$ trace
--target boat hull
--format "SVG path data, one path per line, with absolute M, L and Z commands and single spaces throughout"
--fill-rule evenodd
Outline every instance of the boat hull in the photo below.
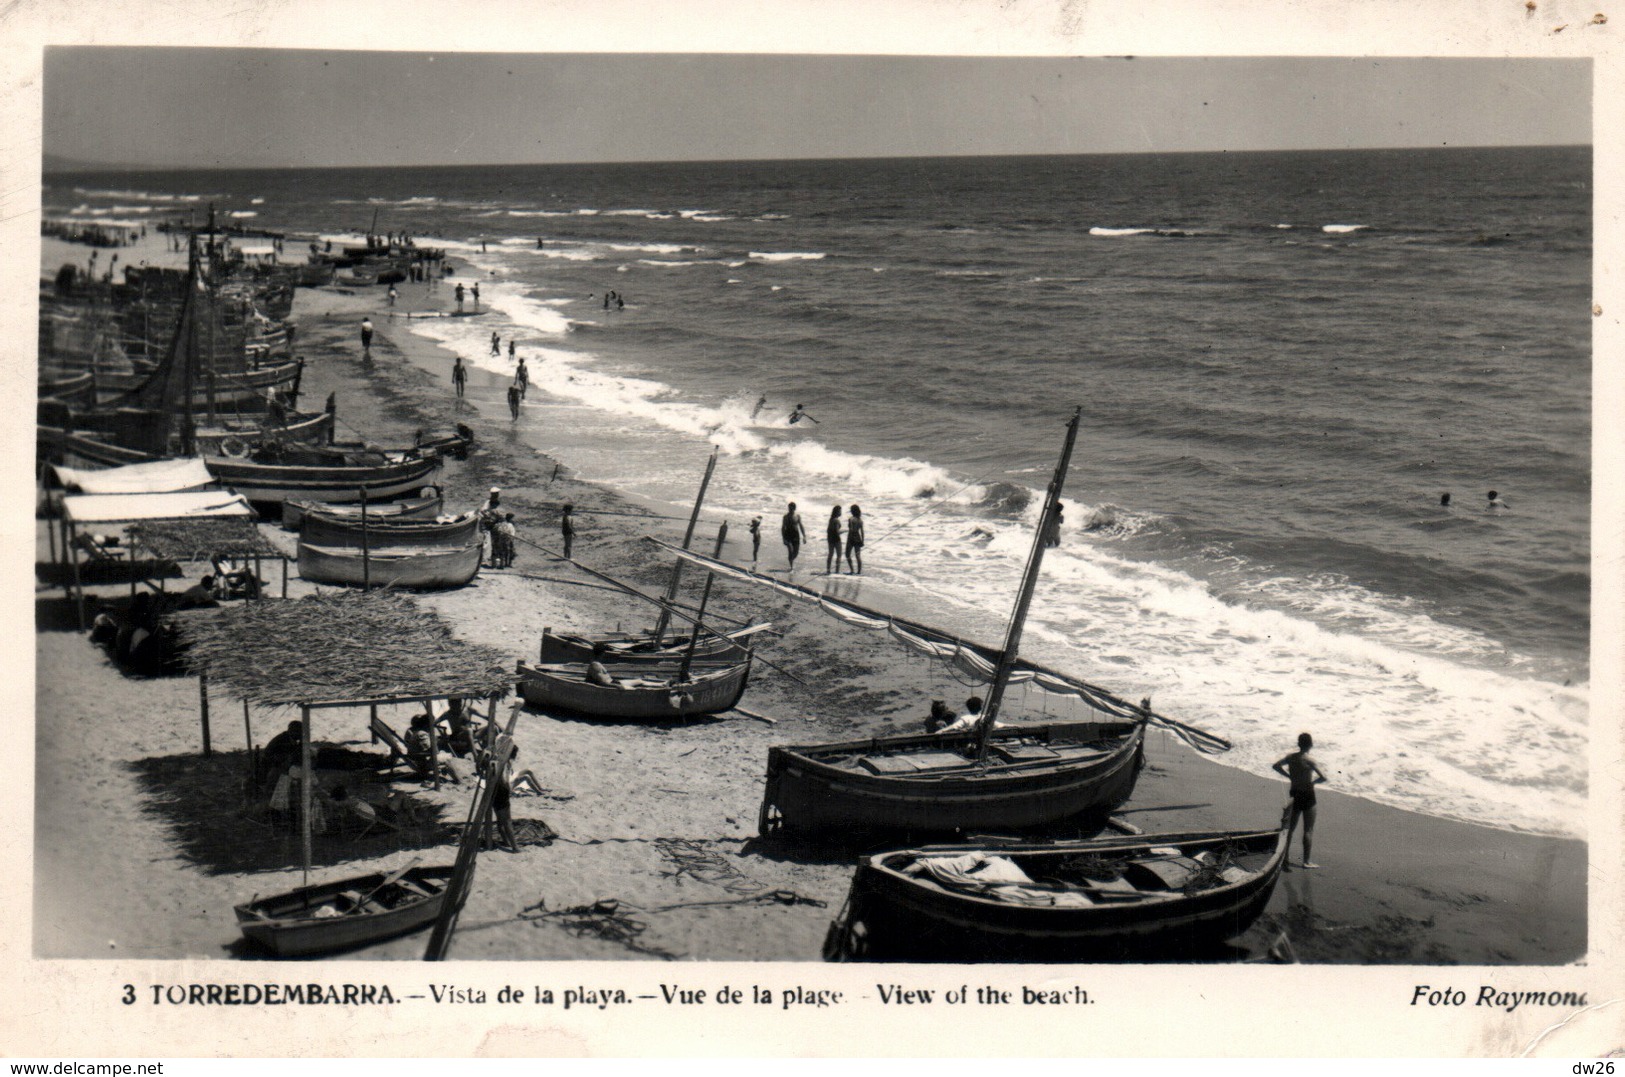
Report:
M 478 542 L 463 547 L 383 548 L 369 550 L 365 559 L 360 548 L 316 546 L 301 540 L 298 546 L 298 564 L 300 576 L 309 582 L 353 586 L 391 587 L 421 590 L 441 590 L 465 586 L 476 576 L 482 563 L 483 544 Z
M 398 517 L 376 518 L 369 507 L 367 523 L 364 529 L 359 516 L 337 516 L 319 512 L 305 513 L 300 528 L 301 540 L 314 546 L 360 549 L 364 535 L 370 547 L 389 549 L 462 547 L 480 541 L 478 517 L 471 512 L 454 521 L 403 520 Z
M 243 938 L 280 957 L 300 957 L 339 952 L 419 930 L 433 922 L 441 912 L 453 868 L 449 865 L 413 869 L 400 880 L 406 887 L 389 886 L 379 891 L 374 901 L 396 900 L 395 906 L 349 915 L 315 916 L 316 909 L 328 908 L 346 892 L 365 896 L 386 880 L 386 874 L 378 873 L 303 888 L 236 906 L 235 910 Z
M 592 639 L 575 635 L 559 635 L 544 629 L 540 651 L 541 664 L 568 663 L 583 663 L 593 659 L 596 645 L 602 643 L 609 648 L 607 659 L 622 664 L 653 664 L 680 661 L 688 649 L 691 636 L 667 636 L 661 648 L 641 650 L 652 642 L 652 637 L 616 635 Z M 735 641 L 708 637 L 700 640 L 694 651 L 694 658 L 703 660 L 741 659 L 749 652 L 746 646 Z
M 409 498 L 367 505 L 369 519 L 404 521 L 409 520 L 433 520 L 442 513 L 443 499 L 437 489 L 431 496 Z M 298 530 L 302 525 L 305 516 L 311 513 L 318 513 L 359 524 L 361 510 L 360 505 L 290 499 L 283 502 L 282 525 L 287 530 Z
M 1104 814 L 1129 799 L 1143 763 L 1144 723 L 1132 722 L 1066 722 L 995 729 L 989 742 L 994 749 L 1030 739 L 1051 746 L 1058 758 L 1050 762 L 1024 763 L 995 760 L 980 768 L 970 761 L 974 748 L 973 734 L 901 736 L 810 747 L 771 747 L 759 829 L 764 836 L 778 830 L 818 833 L 877 832 L 938 833 L 971 830 L 1002 830 L 1031 828 L 1082 815 Z M 965 757 L 965 766 L 948 772 L 910 771 L 871 773 L 826 761 L 852 755 L 880 761 L 941 752 Z
M 226 457 L 205 457 L 205 464 L 220 483 L 231 487 L 251 501 L 265 503 L 283 502 L 290 499 L 341 502 L 359 501 L 364 490 L 368 499 L 386 500 L 420 490 L 441 462 L 436 458 L 417 458 L 379 465 L 317 466 L 260 463 Z
M 214 408 L 263 409 L 269 391 L 273 389 L 296 392 L 302 373 L 302 364 L 295 361 L 247 371 L 222 372 L 215 375 L 212 397 Z M 107 373 L 98 376 L 96 387 L 98 395 L 104 402 L 111 403 L 144 385 L 152 375 Z M 202 413 L 210 407 L 211 390 L 205 383 L 192 386 L 189 395 L 190 405 L 193 413 Z
M 922 961 L 1081 961 L 1152 957 L 1195 958 L 1215 951 L 1251 926 L 1269 903 L 1286 858 L 1288 833 L 1284 825 L 1279 830 L 1206 832 L 1035 844 L 939 846 L 861 857 L 845 909 L 830 930 L 826 956 L 835 959 L 896 959 Z M 925 855 L 959 856 L 976 851 L 1012 859 L 1032 877 L 1048 875 L 1040 865 L 1076 856 L 1131 857 L 1169 846 L 1188 856 L 1225 847 L 1268 859 L 1244 878 L 1191 893 L 1172 891 L 1147 895 L 1105 895 L 1100 904 L 1066 907 L 1010 903 L 980 893 L 952 890 L 923 875 L 904 874 L 903 868 Z
M 520 694 L 530 706 L 547 711 L 559 711 L 607 719 L 634 720 L 676 719 L 720 713 L 735 707 L 749 682 L 750 661 L 733 664 L 695 664 L 691 672 L 692 678 L 678 693 L 669 687 L 606 687 L 585 682 L 585 664 L 564 664 L 547 667 L 518 663 Z M 616 677 L 653 679 L 675 675 L 676 665 L 660 666 L 605 663 Z

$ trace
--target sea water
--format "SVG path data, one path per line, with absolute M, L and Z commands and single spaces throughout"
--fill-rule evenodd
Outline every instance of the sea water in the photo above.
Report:
M 1262 774 L 1307 729 L 1336 788 L 1417 811 L 1551 833 L 1582 834 L 1586 786 L 1589 619 L 1591 153 L 1587 148 L 1498 149 L 180 173 L 49 177 L 46 204 L 87 214 L 159 217 L 212 204 L 257 226 L 353 239 L 373 226 L 448 249 L 466 268 L 442 288 L 480 281 L 483 317 L 406 323 L 502 377 L 512 376 L 511 339 L 532 373 L 520 434 L 537 451 L 557 450 L 587 478 L 682 506 L 690 501 L 712 445 L 722 453 L 707 504 L 733 528 L 728 557 L 748 559 L 745 521 L 764 517 L 763 569 L 784 569 L 776 527 L 787 500 L 799 503 L 810 538 L 795 578 L 993 643 L 1000 640 L 1067 418 L 1083 408 L 1060 548 L 1048 552 L 1023 652 L 1234 741 L 1225 762 Z M 868 528 L 863 581 L 823 577 L 825 520 L 834 505 L 861 504 Z M 787 424 L 798 403 L 818 421 Z M 1487 511 L 1490 488 L 1510 507 Z

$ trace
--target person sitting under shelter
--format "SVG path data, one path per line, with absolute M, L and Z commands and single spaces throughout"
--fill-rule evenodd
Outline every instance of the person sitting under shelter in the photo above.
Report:
M 412 717 L 410 728 L 404 739 L 408 753 L 408 760 L 421 777 L 427 779 L 433 777 L 438 770 L 448 776 L 451 781 L 459 782 L 460 778 L 455 768 L 442 759 L 433 732 L 434 719 L 429 712 Z
M 226 557 L 216 556 L 211 560 L 215 570 L 215 598 L 259 598 L 265 583 L 257 577 L 247 563 L 240 565 Z
M 439 718 L 439 722 L 444 723 L 447 733 L 442 743 L 458 757 L 467 757 L 475 752 L 474 725 L 466 709 L 465 701 L 461 698 L 451 698 L 449 702 L 448 708 Z

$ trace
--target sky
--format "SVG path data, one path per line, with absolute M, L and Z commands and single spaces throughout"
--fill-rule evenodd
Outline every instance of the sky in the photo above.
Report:
M 1592 63 L 1589 59 L 1134 57 L 1127 58 L 357 52 L 278 48 L 47 47 L 44 58 L 43 151 L 68 159 L 173 168 L 376 166 L 1016 154 L 1052 154 L 1591 143 Z

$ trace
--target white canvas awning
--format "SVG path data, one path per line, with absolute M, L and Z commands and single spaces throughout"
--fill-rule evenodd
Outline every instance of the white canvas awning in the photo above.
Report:
M 269 244 L 263 245 L 241 245 L 237 247 L 238 251 L 245 256 L 252 257 L 267 257 L 274 256 L 276 252 L 274 246 Z
M 213 477 L 200 458 L 190 458 L 142 463 L 106 469 L 84 469 L 55 465 L 53 470 L 59 484 L 66 490 L 81 494 L 138 494 L 169 493 L 202 489 L 214 483 Z
M 255 514 L 244 497 L 229 491 L 210 490 L 166 493 L 92 494 L 65 497 L 63 501 L 64 518 L 75 525 L 202 517 L 251 517 Z

